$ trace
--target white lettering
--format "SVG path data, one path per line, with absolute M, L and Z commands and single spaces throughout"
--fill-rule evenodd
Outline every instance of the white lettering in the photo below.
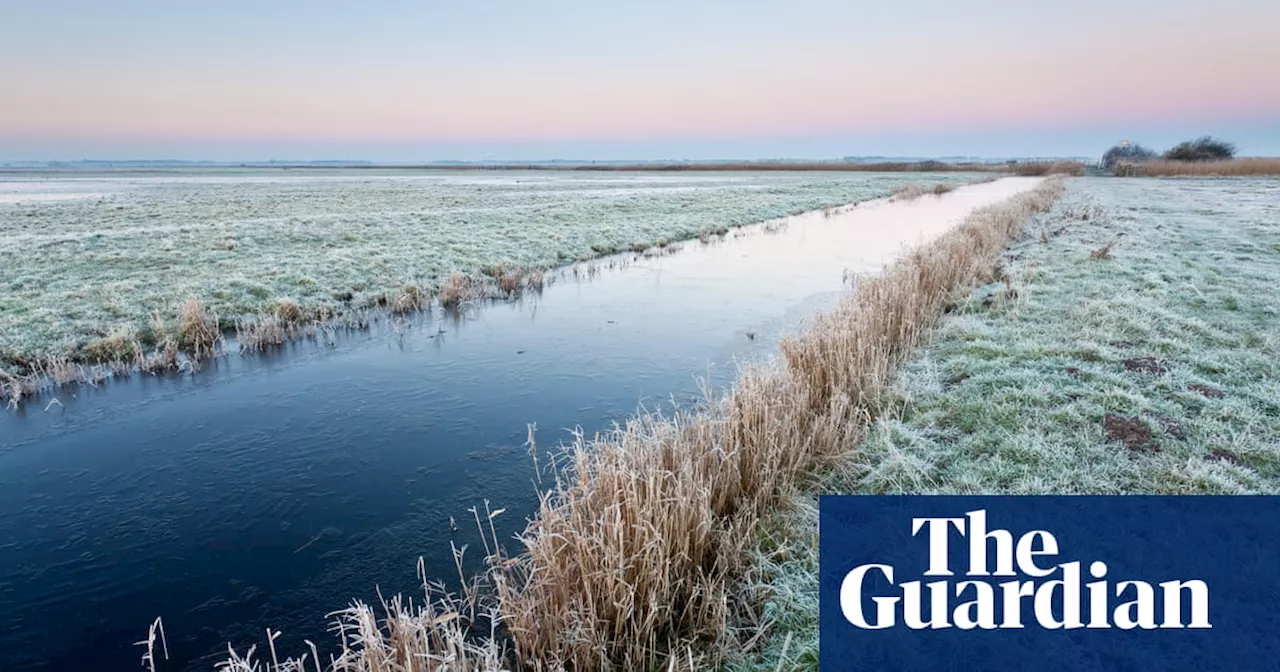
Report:
M 928 528 L 929 547 L 929 569 L 923 575 L 928 576 L 953 576 L 949 568 L 948 553 L 948 532 L 947 523 L 951 523 L 963 537 L 965 533 L 965 518 L 918 518 L 913 519 L 912 536 L 916 536 L 923 526 Z
M 871 597 L 876 606 L 876 625 L 868 624 L 864 617 L 862 609 L 862 587 L 867 573 L 873 569 L 878 569 L 889 582 L 893 582 L 893 567 L 879 564 L 869 564 L 860 566 L 849 572 L 841 583 L 840 602 L 842 612 L 846 619 L 856 627 L 864 629 L 883 629 L 895 626 L 894 607 L 899 598 L 895 597 Z

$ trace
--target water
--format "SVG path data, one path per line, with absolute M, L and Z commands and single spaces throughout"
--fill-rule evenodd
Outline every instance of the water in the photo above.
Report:
M 147 623 L 163 616 L 172 657 L 161 669 L 210 669 L 228 639 L 241 647 L 263 642 L 265 627 L 282 630 L 281 652 L 301 653 L 303 637 L 328 644 L 323 615 L 353 598 L 416 590 L 415 564 L 422 555 L 431 577 L 457 580 L 448 542 L 481 548 L 467 507 L 506 507 L 497 532 L 506 538 L 521 528 L 537 502 L 525 425 L 536 422 L 540 447 L 566 439 L 570 428 L 598 431 L 646 406 L 686 402 L 697 394 L 696 374 L 720 383 L 731 380 L 735 362 L 773 352 L 778 337 L 838 298 L 846 271 L 874 272 L 907 245 L 938 236 L 971 209 L 1032 187 L 1036 178 L 1010 178 L 908 202 L 862 204 L 830 217 L 818 213 L 789 218 L 783 226 L 753 227 L 716 244 L 689 243 L 672 256 L 613 258 L 594 274 L 566 272 L 539 297 L 467 310 L 459 320 L 438 313 L 340 336 L 333 345 L 307 341 L 291 344 L 270 355 L 224 357 L 194 376 L 138 377 L 95 388 L 62 389 L 46 412 L 47 395 L 0 419 L 0 670 L 135 669 Z

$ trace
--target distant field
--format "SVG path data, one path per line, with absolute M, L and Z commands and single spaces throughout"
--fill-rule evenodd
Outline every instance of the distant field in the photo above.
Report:
M 307 310 L 325 306 L 339 312 L 368 305 L 411 284 L 431 292 L 454 270 L 472 274 L 495 264 L 543 268 L 637 246 L 696 237 L 705 232 L 803 211 L 885 196 L 908 180 L 932 184 L 972 180 L 973 174 L 780 173 L 608 174 L 525 172 L 479 173 L 325 170 L 176 170 L 0 172 L 0 365 L 17 370 L 17 363 L 47 356 L 82 353 L 87 345 L 110 334 L 145 330 L 154 312 L 171 321 L 185 298 L 199 296 L 229 325 L 236 317 L 262 314 L 287 299 Z

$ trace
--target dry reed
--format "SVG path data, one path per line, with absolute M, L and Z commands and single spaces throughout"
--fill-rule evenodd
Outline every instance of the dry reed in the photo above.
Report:
M 890 197 L 890 201 L 896 201 L 903 200 L 907 201 L 916 199 L 922 196 L 929 194 L 939 196 L 953 191 L 963 185 L 950 183 L 940 183 L 930 187 L 911 182 L 901 185 L 893 190 Z
M 896 187 L 891 193 L 890 200 L 894 201 L 901 200 L 913 200 L 922 196 L 930 192 L 929 188 L 914 182 L 910 182 Z
M 1241 158 L 1222 161 L 1184 161 L 1158 160 L 1140 164 L 1125 164 L 1124 174 L 1144 176 L 1177 176 L 1181 175 L 1194 176 L 1245 176 L 1280 175 L 1280 158 Z M 1121 174 L 1119 165 L 1116 174 Z
M 287 324 L 297 324 L 305 321 L 306 317 L 304 311 L 296 302 L 291 299 L 282 299 L 277 301 L 272 312 L 277 319 Z
M 390 599 L 380 598 L 380 611 L 356 599 L 345 609 L 330 614 L 341 650 L 324 662 L 314 642 L 305 639 L 309 652 L 300 656 L 281 659 L 274 644 L 282 632 L 266 630 L 266 642 L 269 659 L 254 659 L 258 646 L 252 645 L 242 654 L 228 644 L 228 657 L 215 666 L 221 672 L 440 672 L 497 672 L 508 669 L 509 655 L 497 631 L 500 621 L 494 607 L 479 605 L 479 584 L 465 579 L 462 571 L 464 548 L 453 548 L 454 563 L 464 588 L 461 594 L 448 593 L 440 583 L 427 580 L 424 561 L 419 560 L 418 570 L 425 601 L 418 603 L 398 595 Z M 478 510 L 474 510 L 478 527 L 486 548 L 497 548 L 498 539 L 491 522 L 501 511 L 489 511 L 486 501 L 485 528 Z
M 390 302 L 390 309 L 393 314 L 406 314 L 418 311 L 430 305 L 430 295 L 414 284 L 406 284 L 400 290 L 395 299 Z
M 1084 174 L 1084 164 L 1077 161 L 1034 161 L 1030 162 L 1011 164 L 1008 170 L 1017 176 L 1040 176 L 1057 175 L 1080 176 Z
M 475 283 L 470 277 L 455 271 L 441 284 L 439 291 L 439 303 L 446 308 L 456 308 L 464 301 L 471 299 L 475 293 L 474 287 Z
M 963 186 L 968 186 L 992 182 L 1001 178 L 1003 175 L 989 175 L 961 183 L 939 183 L 931 187 L 912 182 L 901 185 L 892 191 L 889 200 L 894 201 L 903 200 L 910 201 L 929 194 L 940 196 L 951 192 Z M 823 213 L 828 216 L 834 213 L 831 209 Z
M 206 307 L 202 300 L 197 297 L 191 297 L 183 305 L 179 314 L 177 343 L 197 362 L 215 357 L 223 344 L 223 338 L 216 312 Z
M 289 332 L 278 318 L 270 316 L 253 321 L 242 321 L 237 324 L 236 331 L 236 340 L 242 352 L 262 351 L 268 347 L 282 344 L 289 336 Z
M 169 336 L 165 336 L 156 347 L 151 355 L 139 358 L 139 371 L 155 375 L 166 371 L 177 370 L 180 366 L 178 346 L 175 340 Z
M 90 344 L 85 349 L 85 358 L 92 362 L 106 363 L 135 361 L 141 352 L 141 347 L 135 330 L 128 327 L 123 327 L 113 331 L 101 339 Z

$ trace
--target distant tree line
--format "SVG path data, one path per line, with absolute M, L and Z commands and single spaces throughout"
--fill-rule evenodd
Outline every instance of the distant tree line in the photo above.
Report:
M 1227 160 L 1233 158 L 1237 149 L 1232 143 L 1208 136 L 1204 136 L 1197 139 L 1181 142 L 1160 155 L 1150 149 L 1139 144 L 1116 145 L 1107 150 L 1102 158 L 1104 168 L 1111 169 L 1121 163 L 1144 163 L 1160 156 L 1166 160 L 1179 161 L 1210 161 Z

